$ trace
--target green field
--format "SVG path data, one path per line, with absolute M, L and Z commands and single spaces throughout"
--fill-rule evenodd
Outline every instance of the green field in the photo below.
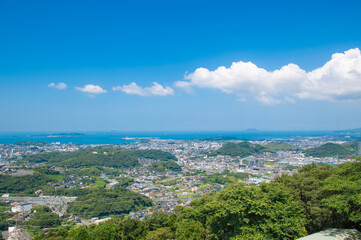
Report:
M 97 177 L 95 182 L 94 182 L 93 186 L 98 186 L 105 187 L 106 183 L 103 179 Z

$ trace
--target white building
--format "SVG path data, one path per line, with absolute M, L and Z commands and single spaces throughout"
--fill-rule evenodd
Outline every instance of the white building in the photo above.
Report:
M 26 212 L 31 210 L 32 206 L 32 204 L 30 203 L 26 203 L 24 204 L 19 204 L 12 207 L 11 210 L 13 213 L 20 212 Z

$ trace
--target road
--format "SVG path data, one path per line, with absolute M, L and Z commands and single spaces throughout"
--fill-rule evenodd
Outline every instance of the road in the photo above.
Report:
M 41 196 L 39 197 L 2 197 L 0 198 L 4 201 L 11 201 L 23 203 L 31 203 L 35 205 L 62 205 L 63 203 L 67 203 L 75 201 L 76 197 L 69 197 L 45 196 Z

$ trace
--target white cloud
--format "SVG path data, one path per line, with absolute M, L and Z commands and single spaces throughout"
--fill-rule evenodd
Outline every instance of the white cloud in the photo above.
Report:
M 355 48 L 341 53 L 332 54 L 332 59 L 323 66 L 310 72 L 303 70 L 297 65 L 292 63 L 284 66 L 278 70 L 270 71 L 258 67 L 254 64 L 250 62 L 235 62 L 228 68 L 222 66 L 213 71 L 203 68 L 198 68 L 192 73 L 185 75 L 186 81 L 179 81 L 174 84 L 179 87 L 191 89 L 192 86 L 203 88 L 216 88 L 226 93 L 233 94 L 242 99 L 252 96 L 260 102 L 267 104 L 275 104 L 283 102 L 293 102 L 295 98 L 303 99 L 324 100 L 334 101 L 341 100 L 352 100 L 361 99 L 361 54 L 359 49 Z
M 79 87 L 75 87 L 76 90 L 84 92 L 91 94 L 96 94 L 106 93 L 107 91 L 101 87 L 97 85 L 89 84 L 88 84 L 83 87 L 84 88 Z M 91 95 L 93 96 L 95 95 Z
M 178 81 L 174 83 L 174 86 L 182 89 L 189 94 L 192 94 L 194 91 L 192 87 L 192 84 L 190 82 L 186 81 Z
M 49 89 L 50 88 L 53 88 L 61 90 L 63 90 L 67 88 L 67 84 L 60 82 L 62 83 L 52 83 L 48 84 Z
M 136 83 L 132 82 L 131 84 L 127 85 L 120 86 L 116 86 L 111 89 L 114 91 L 120 91 L 124 92 L 128 94 L 132 94 L 142 96 L 161 96 L 172 95 L 174 94 L 174 90 L 170 87 L 164 87 L 156 82 L 153 82 L 153 85 L 150 87 L 143 88 L 137 85 Z

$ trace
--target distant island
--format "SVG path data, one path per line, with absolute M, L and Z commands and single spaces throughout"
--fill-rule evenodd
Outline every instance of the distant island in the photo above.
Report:
M 56 134 L 51 134 L 47 136 L 49 137 L 78 137 L 85 136 L 85 134 L 81 133 L 60 133 Z

